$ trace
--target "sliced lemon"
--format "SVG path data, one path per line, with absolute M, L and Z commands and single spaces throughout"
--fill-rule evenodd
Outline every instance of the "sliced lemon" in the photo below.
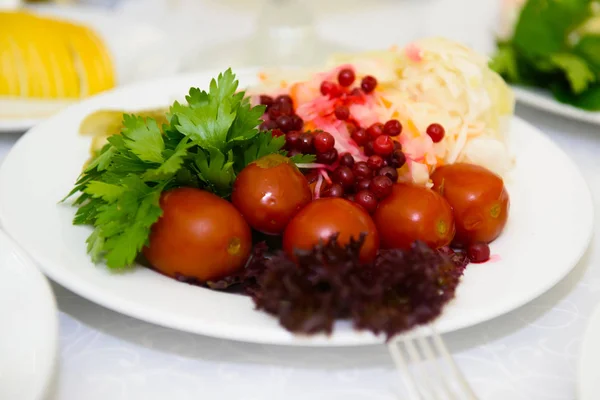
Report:
M 24 98 L 53 99 L 80 98 L 112 88 L 115 84 L 115 76 L 114 67 L 108 50 L 98 35 L 86 26 L 57 19 L 40 16 L 24 11 L 0 11 L 0 95 L 17 96 Z

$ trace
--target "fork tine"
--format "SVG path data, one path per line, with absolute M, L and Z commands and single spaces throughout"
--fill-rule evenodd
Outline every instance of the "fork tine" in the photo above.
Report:
M 388 349 L 393 361 L 400 373 L 401 378 L 404 382 L 409 396 L 408 400 L 418 400 L 422 399 L 422 398 L 413 380 L 406 361 L 400 349 L 399 344 L 400 339 L 396 337 L 390 340 L 388 344 Z
M 436 394 L 439 398 L 443 398 L 445 393 L 445 397 L 451 400 L 457 400 L 454 391 L 446 378 L 446 374 L 445 374 L 437 355 L 435 355 L 431 345 L 427 336 L 423 335 L 418 335 L 417 342 L 419 343 L 421 350 L 425 355 L 426 359 L 432 364 L 434 364 L 434 370 L 439 382 L 441 382 L 441 386 L 439 385 L 432 385 L 435 389 Z M 438 391 L 443 387 L 444 391 L 441 393 Z
M 465 394 L 465 400 L 478 400 L 475 394 L 462 373 L 457 366 L 452 356 L 443 341 L 436 329 L 433 327 L 431 327 L 431 336 L 434 344 L 439 354 L 441 354 L 450 367 L 451 371 L 454 376 L 456 383 L 457 381 Z

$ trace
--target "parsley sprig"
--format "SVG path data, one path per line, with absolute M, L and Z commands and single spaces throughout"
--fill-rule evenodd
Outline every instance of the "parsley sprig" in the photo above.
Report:
M 235 177 L 245 166 L 263 156 L 275 153 L 285 155 L 285 136 L 273 137 L 270 132 L 259 132 L 258 127 L 265 110 L 264 106 L 252 106 L 244 91 L 238 91 L 238 82 L 233 72 L 229 69 L 211 81 L 208 92 L 191 87 L 185 103 L 174 102 L 167 115 L 167 124 L 160 126 L 155 119 L 132 115 L 124 115 L 121 134 L 109 137 L 108 142 L 96 155 L 82 173 L 68 197 L 79 194 L 73 204 L 78 207 L 73 223 L 77 225 L 91 225 L 95 228 L 87 240 L 88 250 L 94 262 L 104 260 L 110 269 L 120 269 L 131 265 L 148 240 L 151 227 L 163 213 L 159 203 L 161 192 L 180 186 L 203 188 L 225 198 L 229 197 Z M 295 156 L 291 159 L 298 163 L 314 161 L 314 156 Z

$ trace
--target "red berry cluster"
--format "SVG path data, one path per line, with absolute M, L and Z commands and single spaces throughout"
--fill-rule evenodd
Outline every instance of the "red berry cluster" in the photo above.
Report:
M 365 76 L 361 81 L 359 87 L 356 87 L 350 90 L 350 88 L 356 79 L 354 71 L 349 68 L 344 68 L 339 71 L 337 78 L 337 83 L 329 81 L 323 81 L 320 87 L 320 91 L 323 96 L 329 96 L 330 98 L 351 97 L 356 97 L 373 92 L 377 85 L 377 80 L 372 76 Z M 341 120 L 346 120 L 347 118 L 339 118 L 336 108 L 336 117 Z M 342 110 L 341 116 L 345 115 Z
M 394 118 L 384 123 L 377 123 L 365 128 L 351 118 L 348 105 L 364 100 L 364 95 L 373 92 L 377 85 L 377 79 L 371 76 L 365 76 L 357 87 L 351 88 L 356 80 L 355 72 L 347 67 L 338 72 L 337 82 L 323 81 L 320 87 L 321 94 L 336 99 L 332 114 L 337 120 L 344 121 L 352 138 L 356 145 L 362 147 L 367 160 L 357 162 L 350 153 L 339 154 L 335 147 L 335 139 L 333 135 L 325 131 L 303 132 L 303 121 L 295 112 L 292 99 L 287 95 L 281 95 L 274 98 L 266 95 L 260 95 L 260 102 L 267 107 L 264 123 L 260 125 L 260 130 L 271 130 L 274 136 L 286 135 L 286 148 L 290 155 L 301 154 L 316 154 L 316 163 L 328 165 L 331 182 L 321 186 L 318 197 L 343 197 L 363 206 L 370 214 L 375 211 L 379 202 L 391 193 L 393 184 L 399 179 L 397 169 L 406 164 L 406 157 L 399 142 L 393 139 L 401 134 L 403 129 L 401 122 Z M 436 143 L 442 140 L 445 132 L 441 125 L 434 123 L 427 128 L 427 133 Z M 315 183 L 322 172 L 313 169 L 307 176 L 308 182 Z
M 374 163 L 370 157 L 368 162 L 360 161 L 357 163 L 353 156 L 348 153 L 344 153 L 339 158 L 337 165 L 330 174 L 331 179 L 331 183 L 323 185 L 319 193 L 319 197 L 343 197 L 362 206 L 370 213 L 375 211 L 379 201 L 388 196 L 392 190 L 392 186 L 398 179 L 398 175 L 397 171 L 394 167 L 387 165 L 383 161 Z M 319 171 L 312 171 L 307 177 L 310 183 L 315 183 L 319 175 Z
M 271 130 L 274 136 L 280 136 L 289 132 L 302 130 L 304 125 L 302 118 L 295 114 L 293 102 L 289 95 L 281 95 L 274 98 L 267 95 L 260 95 L 260 103 L 266 106 L 266 113 L 264 117 L 265 121 L 259 126 L 259 129 L 265 131 Z

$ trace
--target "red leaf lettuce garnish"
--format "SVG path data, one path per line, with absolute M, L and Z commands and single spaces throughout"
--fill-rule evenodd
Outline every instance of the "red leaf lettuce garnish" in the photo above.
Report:
M 460 255 L 454 255 L 456 263 L 446 254 L 432 249 L 420 242 L 416 242 L 410 250 L 382 250 L 372 264 L 364 265 L 359 262 L 359 252 L 364 240 L 364 235 L 344 246 L 338 244 L 336 234 L 328 242 L 315 246 L 312 251 L 298 253 L 298 264 L 280 251 L 271 256 L 265 256 L 265 252 L 259 249 L 248 263 L 244 279 L 245 291 L 252 297 L 257 308 L 275 316 L 286 329 L 296 333 L 312 334 L 322 332 L 331 334 L 336 319 L 351 319 L 356 329 L 367 329 L 377 334 L 382 332 L 389 338 L 412 327 L 429 322 L 439 316 L 445 304 L 454 297 L 455 291 L 466 264 Z

